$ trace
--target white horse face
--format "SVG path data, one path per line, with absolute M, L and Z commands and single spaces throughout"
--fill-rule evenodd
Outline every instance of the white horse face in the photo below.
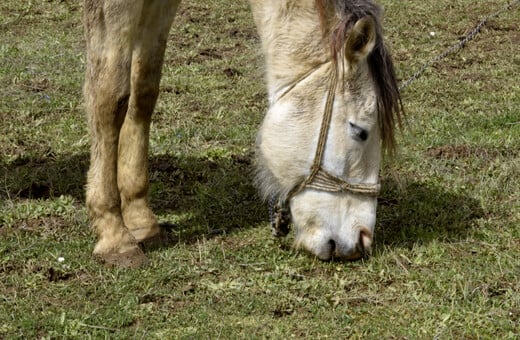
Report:
M 304 248 L 321 259 L 339 258 L 344 259 L 357 259 L 370 252 L 376 219 L 377 197 L 345 191 L 333 193 L 316 189 L 305 189 L 290 200 L 290 208 L 296 232 L 295 244 L 297 248 Z M 360 77 L 355 80 L 358 84 L 355 88 L 363 90 L 357 93 L 346 91 L 336 102 L 321 167 L 328 173 L 350 183 L 378 185 L 381 149 L 376 96 L 369 77 Z M 314 146 L 305 150 L 311 158 L 314 152 Z M 307 145 L 313 145 L 311 140 Z
M 373 239 L 377 204 L 377 189 L 368 194 L 355 190 L 326 190 L 323 185 L 308 185 L 314 178 L 317 158 L 324 174 L 352 187 L 356 185 L 378 189 L 378 176 L 381 158 L 381 144 L 393 146 L 393 122 L 400 117 L 400 98 L 392 62 L 382 40 L 376 7 L 371 3 L 322 2 L 326 18 L 331 13 L 331 6 L 335 7 L 337 17 L 345 18 L 345 30 L 334 31 L 341 44 L 333 44 L 335 57 L 327 62 L 327 42 L 309 38 L 321 35 L 319 25 L 312 26 L 312 5 L 308 9 L 309 17 L 304 26 L 300 21 L 306 15 L 294 15 L 294 20 L 277 20 L 278 16 L 266 15 L 278 10 L 285 15 L 289 12 L 279 10 L 279 2 L 272 2 L 269 10 L 262 9 L 261 2 L 252 2 L 265 56 L 270 106 L 257 137 L 257 183 L 265 198 L 279 197 L 290 209 L 292 221 L 296 230 L 295 247 L 305 249 L 321 259 L 357 259 L 370 251 Z M 359 10 L 358 5 L 370 6 L 363 10 L 374 12 L 374 16 L 360 18 L 347 30 L 350 14 Z M 319 138 L 325 110 L 333 102 L 331 120 L 324 140 Z M 318 145 L 324 145 L 322 155 L 317 157 Z M 273 27 L 283 28 L 273 33 Z M 336 69 L 337 79 L 331 76 Z M 333 100 L 327 95 L 334 92 Z M 321 23 L 331 22 L 325 18 Z
M 287 192 L 304 180 L 310 173 L 315 156 L 320 128 L 322 123 L 326 89 L 316 84 L 323 84 L 325 66 L 303 83 L 293 89 L 293 93 L 272 105 L 263 122 L 258 139 L 258 151 L 260 162 L 266 169 L 259 171 L 274 177 L 268 183 L 272 186 L 279 186 L 279 190 Z M 351 183 L 377 184 L 380 164 L 381 143 L 379 130 L 376 93 L 366 64 L 360 63 L 355 68 L 345 72 L 351 72 L 337 90 L 331 121 L 326 140 L 321 166 L 327 173 Z M 329 192 L 311 188 L 305 188 L 289 200 L 289 204 L 293 223 L 296 231 L 295 247 L 305 249 L 323 260 L 334 258 L 347 259 L 357 259 L 370 250 L 376 218 L 377 198 L 366 195 L 344 192 Z

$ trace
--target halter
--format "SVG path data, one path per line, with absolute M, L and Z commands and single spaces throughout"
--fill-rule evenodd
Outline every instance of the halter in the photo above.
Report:
M 285 236 L 289 233 L 290 214 L 289 203 L 291 199 L 305 189 L 310 188 L 327 192 L 346 192 L 373 197 L 378 197 L 380 190 L 380 183 L 354 183 L 331 174 L 322 168 L 322 164 L 325 147 L 333 111 L 336 90 L 338 82 L 338 73 L 336 63 L 333 62 L 330 74 L 330 82 L 322 120 L 318 142 L 311 172 L 307 178 L 292 188 L 284 199 L 273 197 L 269 200 L 270 219 L 273 236 Z M 289 87 L 278 99 L 284 96 L 298 84 L 302 80 L 306 78 L 323 64 L 319 64 L 301 77 Z

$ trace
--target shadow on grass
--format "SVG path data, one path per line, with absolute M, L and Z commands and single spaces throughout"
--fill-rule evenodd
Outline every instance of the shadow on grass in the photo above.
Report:
M 174 157 L 167 155 L 153 156 L 150 161 L 151 199 L 152 209 L 162 218 L 161 223 L 171 226 L 172 242 L 192 242 L 202 237 L 210 238 L 215 235 L 224 234 L 243 228 L 250 228 L 260 224 L 268 227 L 267 207 L 260 201 L 252 184 L 252 155 L 236 155 L 229 157 Z M 427 243 L 435 239 L 446 241 L 458 240 L 464 237 L 472 225 L 472 221 L 483 216 L 484 212 L 476 200 L 468 196 L 450 192 L 449 188 L 411 181 L 398 190 L 398 184 L 391 180 L 385 180 L 383 184 L 383 192 L 379 201 L 376 235 L 376 244 L 412 247 L 415 243 Z M 8 165 L 0 165 L 0 177 L 3 182 L 0 191 L 0 200 L 33 199 L 46 199 L 68 194 L 83 204 L 85 180 L 88 167 L 88 154 L 80 154 L 66 157 L 45 156 L 40 159 L 20 159 Z
M 253 176 L 252 155 L 234 155 L 230 157 L 178 158 L 165 155 L 153 157 L 150 162 L 151 194 L 152 209 L 160 216 L 167 216 L 173 214 L 174 221 L 161 221 L 174 224 L 173 229 L 182 242 L 190 242 L 203 236 L 208 237 L 231 232 L 238 229 L 253 227 L 267 220 L 267 208 L 260 200 L 252 183 Z
M 85 154 L 71 155 L 63 155 L 57 156 L 49 151 L 41 156 L 36 157 L 32 156 L 19 157 L 9 164 L 0 163 L 0 199 L 33 199 L 33 200 L 54 198 L 63 195 L 68 195 L 73 197 L 77 200 L 84 202 L 84 189 L 89 157 Z
M 421 244 L 430 242 L 434 240 L 451 241 L 457 241 L 464 238 L 473 225 L 473 221 L 484 216 L 484 211 L 478 201 L 466 195 L 450 192 L 448 187 L 443 187 L 429 183 L 411 182 L 400 186 L 394 181 L 389 180 L 382 183 L 383 188 L 378 207 L 378 219 L 376 227 L 376 244 L 411 247 L 415 244 Z
M 174 242 L 191 242 L 201 237 L 210 237 L 243 228 L 249 228 L 267 220 L 267 208 L 258 198 L 256 189 L 252 185 L 252 174 L 251 155 L 234 155 L 230 157 L 173 157 L 165 155 L 151 157 L 149 169 L 151 181 L 150 190 L 150 199 L 152 208 L 159 217 L 162 224 L 170 227 Z M 38 200 L 52 199 L 64 195 L 72 196 L 79 204 L 85 205 L 84 189 L 89 162 L 89 154 L 82 154 L 57 157 L 51 154 L 35 158 L 27 157 L 18 159 L 8 165 L 0 163 L 0 202 L 7 200 L 34 200 L 36 205 Z

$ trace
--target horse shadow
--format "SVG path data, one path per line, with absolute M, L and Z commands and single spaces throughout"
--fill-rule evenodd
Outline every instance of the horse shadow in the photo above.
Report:
M 150 178 L 150 200 L 152 208 L 160 218 L 161 224 L 169 235 L 165 247 L 181 242 L 192 243 L 201 238 L 210 238 L 257 226 L 268 227 L 268 208 L 260 199 L 253 184 L 253 155 L 251 153 L 224 157 L 210 156 L 184 156 L 156 155 L 151 157 L 149 166 Z M 422 244 L 437 240 L 456 242 L 464 238 L 471 229 L 475 220 L 485 216 L 480 202 L 466 194 L 452 191 L 449 187 L 410 180 L 400 183 L 390 178 L 383 178 L 383 189 L 379 201 L 375 240 L 376 246 L 403 247 L 411 248 L 416 244 Z M 8 200 L 32 200 L 50 199 L 65 195 L 73 196 L 78 205 L 85 205 L 84 192 L 86 175 L 88 168 L 88 154 L 63 155 L 47 155 L 37 158 L 20 158 L 7 165 L 0 163 L 0 179 L 4 182 L 0 188 L 0 202 Z
M 269 210 L 261 201 L 253 184 L 252 154 L 225 156 L 227 157 L 211 156 L 180 156 L 160 155 L 152 156 L 149 163 L 150 185 L 150 203 L 152 209 L 160 219 L 160 224 L 168 234 L 165 246 L 180 242 L 192 243 L 203 237 L 208 238 L 264 223 Z M 89 156 L 85 153 L 59 156 L 50 153 L 35 157 L 31 156 L 20 157 L 8 164 L 0 162 L 0 204 L 9 201 L 56 199 L 61 196 L 73 197 L 78 207 L 85 206 L 85 191 L 86 179 L 89 163 Z
M 378 207 L 378 218 L 376 226 L 376 245 L 382 245 L 392 247 L 403 247 L 411 249 L 415 244 L 425 244 L 435 240 L 440 240 L 444 242 L 456 242 L 465 238 L 477 219 L 484 217 L 485 213 L 479 201 L 473 198 L 468 194 L 453 191 L 448 187 L 428 182 L 406 181 L 402 182 L 391 179 L 382 181 L 382 189 Z

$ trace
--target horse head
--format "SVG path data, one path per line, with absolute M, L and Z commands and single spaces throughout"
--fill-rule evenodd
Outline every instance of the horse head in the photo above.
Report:
M 358 259 L 369 252 L 372 245 L 375 225 L 382 148 L 394 146 L 393 128 L 401 113 L 399 93 L 391 59 L 382 39 L 379 8 L 370 1 L 319 1 L 303 1 L 263 2 L 262 8 L 252 0 L 253 9 L 266 61 L 267 81 L 270 105 L 257 137 L 257 183 L 265 199 L 277 196 L 278 206 L 289 213 L 295 229 L 295 247 L 305 249 L 321 259 Z

